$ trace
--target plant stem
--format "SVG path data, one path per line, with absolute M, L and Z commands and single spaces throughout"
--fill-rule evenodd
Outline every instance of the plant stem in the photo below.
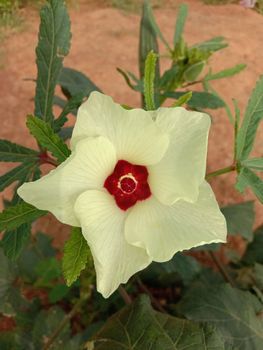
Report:
M 224 174 L 231 172 L 235 170 L 236 170 L 236 165 L 232 165 L 227 167 L 226 167 L 207 174 L 206 176 L 206 180 L 210 179 L 210 178 L 218 176 Z
M 167 313 L 167 312 L 162 306 L 156 298 L 155 298 L 147 287 L 147 285 L 146 287 L 138 276 L 137 278 L 137 282 L 142 291 L 146 293 L 149 297 L 154 307 L 159 311 L 163 313 Z
M 76 304 L 74 306 L 69 313 L 65 315 L 65 316 L 61 322 L 50 337 L 49 338 L 46 344 L 44 345 L 43 350 L 48 350 L 56 339 L 60 333 L 64 328 L 69 320 L 73 317 L 80 307 L 87 299 L 88 298 L 84 298 L 82 299 L 80 298 Z
M 120 294 L 123 299 L 125 303 L 125 304 L 130 305 L 132 302 L 132 300 L 130 296 L 127 292 L 124 287 L 120 285 L 118 289 L 119 294 Z
M 222 275 L 227 283 L 228 281 L 232 287 L 236 287 L 236 285 L 234 281 L 231 276 L 230 276 L 222 263 L 214 253 L 215 252 L 210 251 L 208 252 L 210 256 L 216 265 L 219 271 Z

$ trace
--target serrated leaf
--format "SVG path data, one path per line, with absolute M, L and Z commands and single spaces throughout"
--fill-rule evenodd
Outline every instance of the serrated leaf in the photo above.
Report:
M 100 332 L 95 336 L 93 341 L 88 342 L 88 348 L 95 350 L 121 350 L 125 349 L 136 350 L 144 350 L 148 349 L 155 350 L 181 350 L 185 349 L 190 350 L 224 350 L 224 346 L 218 335 L 217 331 L 207 325 L 202 325 L 182 319 L 172 317 L 166 314 L 159 313 L 154 311 L 151 306 L 149 300 L 146 296 L 143 296 L 131 305 L 126 307 L 110 318 Z
M 176 23 L 174 36 L 173 43 L 174 41 L 174 46 L 179 43 L 183 34 L 183 32 L 186 20 L 188 13 L 188 5 L 186 4 L 181 4 L 179 7 Z
M 31 232 L 31 225 L 27 223 L 25 223 L 15 229 L 10 231 L 6 231 L 1 242 L 2 243 L 2 247 L 6 256 L 11 260 L 16 260 L 20 255 L 22 251 L 25 247 L 28 242 Z
M 259 171 L 262 171 L 263 169 L 263 158 L 251 158 L 253 159 L 248 159 L 241 161 L 241 165 L 248 168 Z
M 64 253 L 62 262 L 62 266 L 64 277 L 68 286 L 70 286 L 73 282 L 77 280 L 82 270 L 85 268 L 87 261 L 89 253 L 89 249 L 86 241 L 82 233 L 80 228 L 73 228 L 69 239 L 66 243 L 64 247 Z
M 210 109 L 215 109 L 224 107 L 225 105 L 224 101 L 220 98 L 213 94 L 208 92 L 197 92 L 193 91 L 192 94 L 192 98 L 188 101 L 188 105 L 190 108 L 197 109 L 209 108 Z M 168 92 L 163 95 L 167 98 L 173 98 L 177 99 L 186 94 L 186 92 L 181 92 L 178 91 L 174 92 Z
M 145 63 L 144 80 L 144 93 L 146 109 L 149 110 L 155 110 L 154 88 L 155 72 L 157 57 L 157 56 L 152 50 L 147 56 Z
M 178 100 L 173 103 L 171 107 L 178 107 L 188 103 L 191 100 L 192 96 L 192 91 L 190 91 L 180 97 L 179 98 Z
M 101 91 L 86 75 L 81 72 L 71 68 L 65 67 L 63 67 L 60 73 L 57 84 L 61 86 L 63 92 L 66 96 L 69 99 L 74 96 L 79 94 L 83 94 L 83 97 L 88 97 L 92 91 L 97 91 L 101 92 Z
M 250 187 L 255 195 L 259 200 L 262 204 L 263 202 L 263 180 L 248 168 L 242 168 L 238 176 L 236 187 L 240 192 L 243 192 L 246 187 Z
M 54 131 L 56 132 L 60 131 L 61 127 L 67 122 L 67 115 L 73 112 L 75 112 L 76 108 L 77 110 L 81 104 L 82 103 L 85 96 L 85 94 L 83 93 L 78 93 L 80 94 L 75 95 L 68 100 L 63 109 L 63 110 L 59 116 L 54 122 Z
M 221 208 L 221 210 L 226 219 L 228 233 L 234 235 L 239 234 L 246 239 L 250 241 L 252 239 L 252 235 L 253 231 L 252 232 L 255 217 L 254 206 L 254 202 L 252 201 L 236 204 Z
M 41 21 L 39 31 L 39 41 L 36 50 L 37 59 L 36 61 L 38 71 L 36 85 L 35 108 L 35 115 L 52 125 L 53 121 L 53 114 L 52 110 L 54 93 L 56 85 L 62 66 L 63 58 L 69 53 L 71 35 L 70 30 L 70 22 L 64 0 L 49 0 L 40 13 Z
M 246 251 L 242 259 L 243 262 L 250 265 L 257 263 L 263 264 L 263 256 L 262 252 L 263 242 L 263 226 L 260 226 L 255 232 L 253 241 L 247 245 Z
M 251 95 L 247 106 L 242 124 L 238 132 L 237 139 L 237 159 L 240 160 L 246 159 L 249 155 L 252 149 L 254 142 L 258 126 L 263 117 L 263 76 L 261 76 L 256 85 Z
M 246 68 L 246 64 L 237 64 L 237 65 L 231 68 L 226 69 L 219 72 L 215 73 L 214 74 L 210 73 L 205 76 L 205 80 L 207 81 L 212 80 L 216 80 L 224 78 L 233 76 L 233 75 L 237 74 Z
M 50 125 L 42 120 L 33 116 L 28 116 L 27 121 L 27 126 L 31 134 L 35 137 L 39 144 L 51 152 L 57 159 L 60 163 L 66 160 L 70 154 L 70 151 L 67 146 L 57 134 L 55 134 Z
M 37 164 L 31 163 L 22 163 L 22 164 L 14 168 L 5 174 L 1 176 L 0 177 L 0 192 L 4 191 L 3 190 L 14 182 L 16 181 L 23 180 L 27 175 L 32 173 L 32 171 L 36 165 Z
M 38 159 L 38 152 L 32 149 L 27 148 L 23 146 L 13 143 L 7 140 L 0 140 L 0 161 L 3 162 L 30 162 L 34 161 Z
M 201 43 L 196 44 L 191 47 L 191 49 L 194 48 L 198 48 L 198 49 L 203 51 L 214 52 L 222 49 L 228 46 L 228 45 L 225 41 L 224 42 L 225 38 L 220 36 L 219 37 L 215 37 Z
M 262 319 L 256 315 L 262 311 L 262 305 L 254 295 L 231 287 L 225 284 L 214 287 L 204 286 L 199 284 L 189 290 L 183 298 L 179 305 L 179 311 L 184 314 L 187 318 L 195 321 L 208 322 L 216 327 L 224 340 L 239 349 L 246 350 L 259 349 L 263 348 L 263 323 Z
M 2 212 L 0 214 L 0 232 L 6 230 L 11 230 L 16 228 L 27 222 L 32 222 L 38 218 L 46 214 L 47 214 L 47 212 L 42 210 L 40 210 L 25 202 L 22 203 L 12 207 L 9 207 Z
M 205 65 L 205 61 L 200 61 L 202 62 L 198 62 L 188 67 L 185 71 L 183 76 L 185 81 L 190 82 L 195 81 L 201 73 Z

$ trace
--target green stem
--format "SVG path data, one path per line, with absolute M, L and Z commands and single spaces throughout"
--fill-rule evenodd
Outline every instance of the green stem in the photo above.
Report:
M 227 167 L 226 167 L 207 174 L 206 176 L 206 180 L 209 180 L 211 178 L 222 175 L 223 174 L 225 174 L 233 171 L 236 170 L 236 165 L 232 165 Z
M 84 298 L 80 298 L 76 304 L 73 307 L 69 313 L 65 315 L 65 316 L 61 322 L 51 335 L 47 341 L 43 348 L 43 350 L 48 350 L 53 344 L 56 339 L 62 331 L 66 325 L 81 307 L 87 300 L 88 299 L 86 295 Z

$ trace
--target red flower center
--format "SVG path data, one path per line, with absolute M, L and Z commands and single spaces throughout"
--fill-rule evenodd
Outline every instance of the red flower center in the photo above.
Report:
M 150 188 L 147 181 L 148 177 L 148 171 L 145 166 L 137 165 L 132 164 L 124 160 L 119 160 L 116 165 L 112 174 L 108 176 L 104 183 L 104 187 L 107 189 L 110 194 L 114 196 L 116 203 L 121 210 L 126 210 L 135 204 L 139 200 L 144 200 L 150 197 L 151 193 Z

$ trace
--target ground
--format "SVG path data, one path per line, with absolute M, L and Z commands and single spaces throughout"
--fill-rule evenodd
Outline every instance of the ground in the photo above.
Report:
M 65 61 L 65 65 L 80 70 L 90 77 L 105 93 L 112 96 L 116 101 L 133 106 L 139 106 L 140 100 L 139 95 L 129 89 L 116 70 L 116 66 L 135 72 L 137 71 L 137 53 L 140 15 L 120 11 L 107 6 L 105 1 L 85 1 L 70 9 L 70 15 L 72 23 L 72 45 L 70 54 Z M 184 2 L 189 4 L 189 16 L 185 32 L 186 41 L 190 44 L 208 39 L 215 36 L 224 36 L 229 43 L 229 47 L 215 55 L 210 64 L 215 72 L 239 63 L 247 63 L 247 69 L 238 75 L 231 78 L 217 81 L 213 85 L 222 96 L 230 103 L 233 97 L 238 100 L 240 108 L 243 112 L 249 95 L 262 71 L 263 53 L 261 48 L 263 33 L 263 16 L 250 9 L 246 9 L 237 4 L 218 6 L 204 5 L 200 0 L 188 0 Z M 2 115 L 2 125 L 0 129 L 0 138 L 8 139 L 26 146 L 34 146 L 35 144 L 25 125 L 25 119 L 26 115 L 33 112 L 34 83 L 26 78 L 35 78 L 36 74 L 35 57 L 39 19 L 36 11 L 26 10 L 23 14 L 25 18 L 24 30 L 7 36 L 2 46 L 2 52 L 0 74 L 1 90 L 0 108 Z M 233 132 L 223 109 L 213 112 L 213 124 L 210 136 L 208 160 L 208 171 L 213 171 L 219 168 L 230 165 L 232 161 Z M 211 181 L 214 190 L 221 205 L 254 199 L 253 195 L 249 192 L 242 196 L 234 189 L 235 174 L 226 174 Z M 174 1 L 164 1 L 165 7 L 155 9 L 157 20 L 167 39 L 172 42 L 174 26 L 178 5 L 182 1 L 176 1 L 177 6 L 173 5 Z M 68 228 L 58 223 L 50 216 L 41 220 L 37 227 L 55 237 L 55 241 L 59 246 L 68 234 Z M 263 156 L 263 129 L 261 129 L 256 142 L 257 156 Z M 256 206 L 257 217 L 256 225 L 262 224 L 263 207 L 257 201 Z M 12 165 L 1 163 L 0 176 Z M 11 194 L 10 190 L 3 193 L 7 197 Z M 165 48 L 161 47 L 163 53 Z

